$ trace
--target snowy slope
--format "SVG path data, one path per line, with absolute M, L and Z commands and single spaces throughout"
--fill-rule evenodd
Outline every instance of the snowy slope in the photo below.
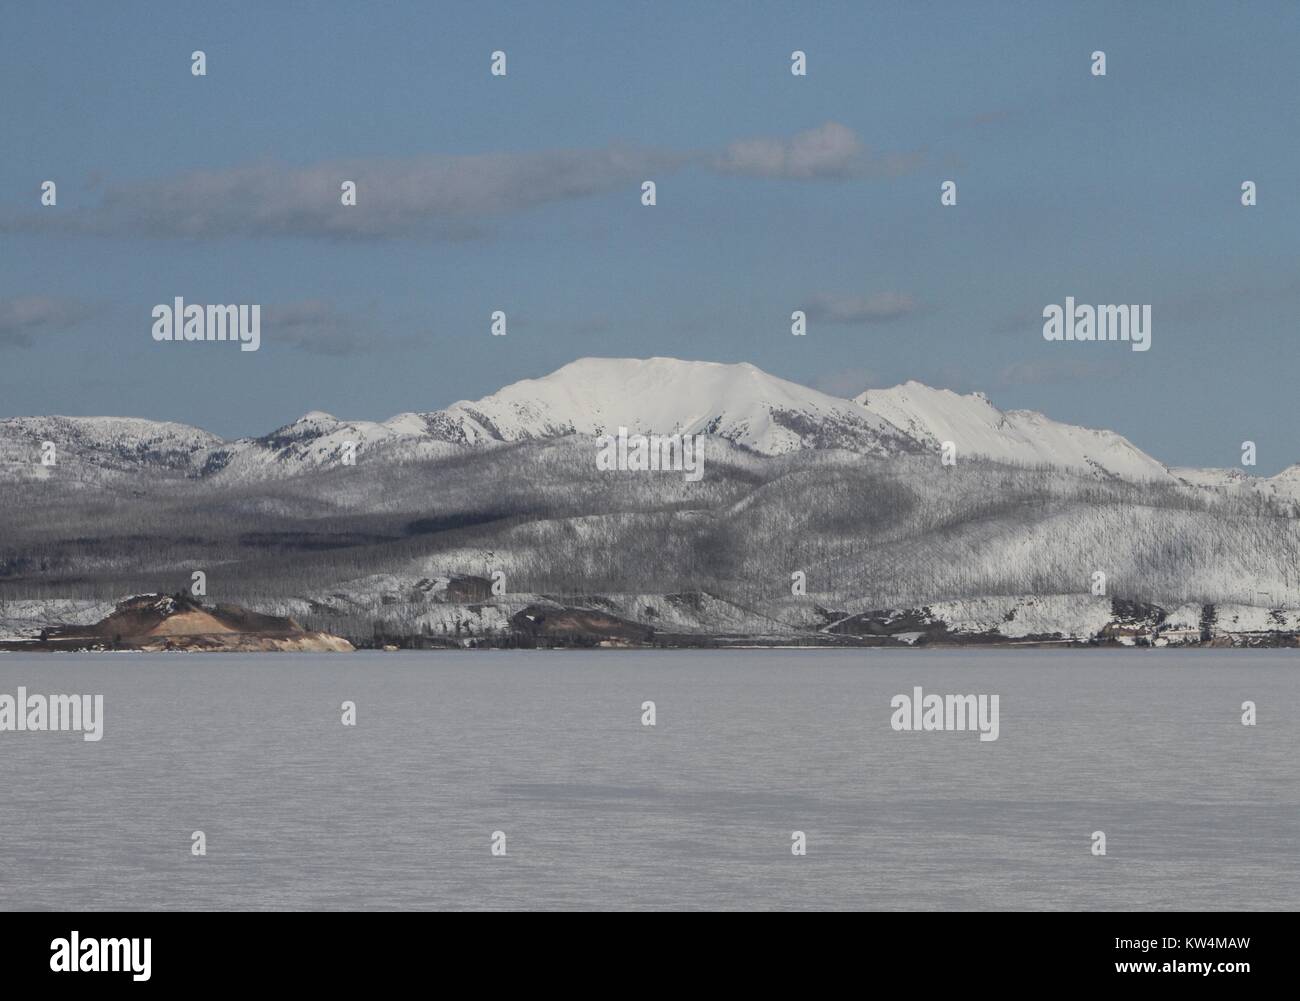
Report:
M 1279 497 L 1288 499 L 1294 503 L 1300 504 L 1300 463 L 1291 466 L 1265 481 L 1269 490 Z
M 134 418 L 49 416 L 45 417 L 20 417 L 0 420 L 0 473 L 17 476 L 44 477 L 51 475 L 50 467 L 41 465 L 42 445 L 46 441 L 55 443 L 56 466 L 89 466 L 109 470 L 134 470 L 143 466 L 189 475 L 194 474 L 208 449 L 222 444 L 222 439 L 203 430 L 179 423 Z
M 1097 475 L 1146 480 L 1172 479 L 1166 467 L 1115 432 L 1090 429 L 1058 422 L 1034 411 L 997 409 L 982 393 L 963 395 L 944 389 L 934 389 L 913 380 L 893 388 L 867 391 L 855 398 L 856 402 L 935 450 L 945 441 L 955 442 L 958 457 L 975 455 L 1022 464 L 1049 464 Z
M 1024 464 L 1052 465 L 1101 477 L 1179 482 L 1207 489 L 1250 491 L 1300 506 L 1300 465 L 1265 480 L 1234 470 L 1169 469 L 1118 434 L 1061 423 L 1033 411 L 1001 411 L 981 393 L 964 395 L 911 382 L 844 400 L 770 375 L 749 364 L 725 364 L 656 357 L 648 359 L 583 358 L 541 378 L 521 380 L 476 401 L 460 401 L 440 411 L 400 414 L 384 422 L 342 420 L 316 410 L 264 436 L 229 442 L 184 424 L 128 418 L 27 417 L 0 421 L 0 479 L 50 478 L 56 473 L 39 464 L 41 442 L 56 442 L 61 478 L 92 485 L 105 479 L 152 471 L 164 476 L 217 477 L 224 482 L 327 471 L 340 465 L 348 441 L 357 443 L 357 464 L 374 459 L 397 462 L 444 457 L 462 449 L 574 434 L 599 435 L 627 427 L 633 432 L 711 434 L 765 456 L 807 449 L 841 449 L 880 457 L 937 449 L 943 441 L 955 442 L 959 458 L 978 456 Z
M 211 449 L 204 461 L 204 474 L 218 474 L 224 479 L 287 475 L 341 466 L 350 441 L 355 447 L 355 463 L 359 464 L 378 454 L 391 459 L 436 458 L 455 450 L 451 445 L 431 439 L 420 427 L 406 426 L 399 422 L 342 421 L 325 412 L 313 411 L 264 437 L 243 439 Z
M 1254 477 L 1239 468 L 1213 468 L 1171 467 L 1170 472 L 1179 479 L 1191 485 L 1227 493 L 1253 493 L 1271 500 L 1282 502 L 1284 511 L 1287 504 L 1300 507 L 1300 464 L 1291 466 L 1272 477 Z
M 1243 469 L 1226 468 L 1170 467 L 1170 472 L 1178 478 L 1191 485 L 1214 489 L 1250 487 L 1254 478 L 1250 476 Z
M 763 454 L 780 454 L 803 448 L 840 448 L 882 456 L 917 450 L 915 443 L 885 419 L 850 402 L 770 375 L 751 365 L 685 361 L 669 358 L 631 359 L 583 358 L 541 378 L 520 381 L 478 401 L 459 401 L 442 411 L 421 415 L 429 433 L 453 442 L 475 444 L 491 441 L 514 441 L 575 433 L 587 435 L 615 433 L 620 426 L 642 433 L 714 434 Z
M 91 625 L 111 614 L 115 607 L 115 601 L 100 601 L 80 599 L 28 599 L 24 600 L 0 600 L 0 641 L 25 640 L 35 637 L 42 627 L 50 625 Z

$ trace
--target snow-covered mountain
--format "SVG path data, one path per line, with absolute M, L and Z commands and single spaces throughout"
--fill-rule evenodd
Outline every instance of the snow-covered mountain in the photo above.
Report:
M 454 446 L 431 437 L 421 426 L 411 426 L 400 418 L 387 422 L 342 421 L 327 413 L 314 411 L 264 436 L 239 440 L 210 448 L 202 457 L 201 474 L 219 474 L 225 479 L 295 473 L 335 466 L 341 463 L 350 443 L 358 454 L 368 450 L 382 450 L 391 457 L 410 458 L 437 458 L 456 450 Z
M 80 461 L 101 469 L 131 472 L 143 467 L 184 474 L 192 471 L 210 450 L 223 444 L 222 439 L 206 431 L 180 423 L 118 417 L 49 417 L 19 417 L 0 420 L 0 477 L 29 479 L 45 478 L 51 475 L 51 466 L 41 464 L 45 443 L 54 443 L 54 464 Z
M 885 419 L 853 403 L 768 374 L 749 364 L 726 364 L 657 357 L 648 359 L 583 358 L 544 377 L 520 381 L 478 401 L 460 401 L 439 412 L 410 416 L 422 422 L 430 434 L 457 443 L 507 442 L 572 434 L 597 435 L 616 432 L 620 426 L 641 433 L 713 434 L 762 454 L 775 455 L 803 448 L 841 448 L 866 454 L 889 455 L 918 450 L 915 442 Z
M 1289 467 L 1269 478 L 1251 476 L 1241 469 L 1219 468 L 1171 467 L 1170 473 L 1187 484 L 1217 491 L 1253 493 L 1271 500 L 1300 506 L 1300 464 Z
M 460 450 L 569 435 L 600 435 L 624 426 L 634 432 L 709 434 L 764 456 L 809 449 L 839 449 L 881 457 L 937 450 L 945 440 L 955 443 L 959 460 L 974 456 L 1027 465 L 1050 465 L 1103 478 L 1179 483 L 1208 489 L 1252 492 L 1300 505 L 1300 465 L 1265 480 L 1233 470 L 1169 469 L 1117 433 L 1061 423 L 1034 411 L 997 409 L 982 393 L 964 395 L 911 382 L 845 400 L 768 374 L 753 366 L 655 357 L 647 359 L 583 358 L 540 378 L 521 380 L 476 401 L 459 401 L 440 411 L 400 414 L 384 422 L 342 420 L 316 410 L 264 436 L 227 441 L 188 425 L 131 418 L 26 417 L 0 420 L 0 479 L 48 478 L 54 472 L 39 463 L 42 442 L 55 442 L 61 474 L 88 484 L 105 473 L 128 475 L 144 469 L 164 477 L 218 478 L 223 482 L 290 476 L 338 467 L 349 442 L 355 443 L 358 462 L 379 455 L 398 461 L 438 458 Z
M 1214 489 L 1232 489 L 1250 486 L 1254 479 L 1242 469 L 1221 468 L 1170 467 L 1171 474 L 1191 485 Z
M 545 627 L 559 633 L 611 617 L 656 630 L 752 636 L 828 629 L 838 636 L 979 634 L 1010 638 L 1058 634 L 1087 640 L 1133 626 L 1136 605 L 1177 609 L 1180 641 L 1204 636 L 1215 606 L 1260 606 L 1272 618 L 1300 607 L 1300 465 L 1265 480 L 1232 470 L 1167 469 L 1117 434 L 1067 425 L 1028 411 L 1001 411 L 986 399 L 909 383 L 843 400 L 742 365 L 653 359 L 584 359 L 471 402 L 379 421 L 350 421 L 315 411 L 264 436 L 227 441 L 186 425 L 117 418 L 15 418 L 0 423 L 0 633 L 82 614 L 80 606 L 143 590 L 174 591 L 201 568 L 220 599 L 275 614 L 303 614 L 328 631 L 439 637 L 450 642 Z M 706 434 L 709 465 L 703 483 L 680 476 L 609 475 L 593 461 L 593 437 L 623 427 L 642 432 Z M 957 445 L 957 467 L 941 466 L 937 451 L 945 440 Z M 488 605 L 498 572 L 508 583 L 509 601 Z M 55 442 L 57 465 L 41 466 L 41 442 Z M 1100 569 L 1113 603 L 1091 592 Z M 789 588 L 796 568 L 807 576 L 805 594 Z M 356 465 L 343 461 L 355 442 Z
M 1051 465 L 1094 474 L 1136 480 L 1166 480 L 1172 477 L 1165 466 L 1116 433 L 1057 422 L 1040 413 L 1025 410 L 1001 411 L 981 393 L 961 395 L 946 389 L 934 389 L 913 380 L 888 389 L 868 390 L 854 400 L 934 450 L 947 440 L 955 444 L 958 457 L 977 456 L 1029 465 Z

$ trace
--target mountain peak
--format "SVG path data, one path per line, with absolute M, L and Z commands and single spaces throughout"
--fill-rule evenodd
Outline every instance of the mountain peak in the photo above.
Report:
M 445 455 L 456 448 L 573 435 L 601 435 L 625 427 L 634 433 L 709 434 L 762 454 L 776 455 L 801 449 L 839 449 L 880 456 L 939 449 L 945 441 L 955 443 L 959 458 L 979 456 L 1011 463 L 1058 466 L 1097 476 L 1207 484 L 1232 483 L 1237 478 L 1220 472 L 1170 471 L 1117 433 L 1061 423 L 1035 411 L 1000 411 L 983 393 L 962 394 L 913 380 L 845 399 L 775 376 L 748 362 L 719 362 L 656 356 L 647 358 L 590 356 L 576 359 L 544 375 L 515 382 L 477 400 L 461 400 L 440 411 L 400 414 L 384 422 L 344 421 L 317 409 L 266 435 L 228 443 L 195 427 L 133 418 L 30 417 L 0 420 L 0 445 L 10 457 L 5 469 L 29 476 L 32 451 L 48 439 L 57 443 L 60 452 L 111 469 L 127 469 L 144 462 L 191 475 L 281 475 L 337 466 L 345 452 L 372 453 L 379 448 L 409 458 Z M 1277 490 L 1300 491 L 1300 466 L 1273 478 Z
M 622 427 L 645 433 L 713 434 L 767 455 L 808 447 L 837 447 L 881 455 L 914 450 L 917 446 L 889 422 L 850 402 L 772 375 L 748 363 L 728 363 L 656 357 L 646 359 L 587 357 L 572 362 L 543 377 L 519 381 L 477 401 L 460 401 L 445 410 L 425 416 L 430 429 L 447 440 L 460 442 L 509 441 L 576 433 L 598 435 Z
M 948 389 L 935 389 L 913 380 L 888 389 L 867 391 L 856 398 L 856 402 L 883 417 L 930 448 L 937 448 L 944 442 L 953 442 L 959 455 L 976 455 L 996 460 L 1031 465 L 1055 465 L 1095 475 L 1147 480 L 1173 478 L 1167 468 L 1116 433 L 1057 422 L 1036 411 L 1001 411 L 982 392 L 962 395 Z

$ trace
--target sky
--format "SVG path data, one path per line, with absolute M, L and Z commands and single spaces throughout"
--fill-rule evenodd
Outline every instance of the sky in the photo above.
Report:
M 1295 340 L 1300 299 L 1300 5 L 1205 3 L 491 3 L 6 4 L 0 61 L 0 415 L 105 414 L 183 421 L 228 437 L 264 433 L 314 409 L 361 420 L 436 409 L 590 355 L 740 361 L 841 396 L 914 379 L 1121 434 L 1169 465 L 1237 466 L 1243 440 L 1256 442 L 1261 475 L 1300 461 Z M 180 295 L 188 302 L 261 304 L 261 348 L 153 341 L 151 309 Z M 1043 308 L 1069 297 L 1086 304 L 1151 304 L 1152 346 L 1043 340 Z M 357 181 L 357 205 L 340 205 L 340 183 Z M 507 336 L 490 336 L 492 311 L 507 313 Z M 806 311 L 808 335 L 791 336 L 790 314 Z M 57 205 L 40 205 L 44 180 L 57 182 Z M 957 205 L 940 204 L 941 183 L 956 181 Z M 792 51 L 806 52 L 807 76 L 790 73 Z M 655 181 L 657 205 L 641 205 L 642 181 Z M 1256 182 L 1258 204 L 1240 204 L 1245 180 Z M 191 75 L 193 51 L 205 52 L 207 75 Z M 496 50 L 506 53 L 506 76 L 489 72 Z M 1091 73 L 1096 50 L 1106 53 L 1106 76 Z

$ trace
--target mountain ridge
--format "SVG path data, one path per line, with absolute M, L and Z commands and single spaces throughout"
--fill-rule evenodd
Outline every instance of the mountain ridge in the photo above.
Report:
M 1168 467 L 1116 432 L 1062 423 L 1034 410 L 999 410 L 984 393 L 959 394 L 912 380 L 845 399 L 772 375 L 748 363 L 726 363 L 655 357 L 645 359 L 584 357 L 537 378 L 519 380 L 476 400 L 459 400 L 440 410 L 400 413 L 384 421 L 347 420 L 317 409 L 264 435 L 226 440 L 193 425 L 140 418 L 39 416 L 0 419 L 0 477 L 35 478 L 51 475 L 38 461 L 43 442 L 54 441 L 57 451 L 116 474 L 147 466 L 169 474 L 232 479 L 296 474 L 336 466 L 350 441 L 358 452 L 381 451 L 399 460 L 443 457 L 462 447 L 486 447 L 574 434 L 599 435 L 625 426 L 632 432 L 714 435 L 760 455 L 773 456 L 804 449 L 838 449 L 881 457 L 939 450 L 945 441 L 955 445 L 958 459 L 976 457 L 1025 465 L 1051 465 L 1098 477 L 1179 482 L 1207 489 L 1239 488 L 1300 501 L 1300 463 L 1270 477 L 1253 477 L 1243 471 Z

